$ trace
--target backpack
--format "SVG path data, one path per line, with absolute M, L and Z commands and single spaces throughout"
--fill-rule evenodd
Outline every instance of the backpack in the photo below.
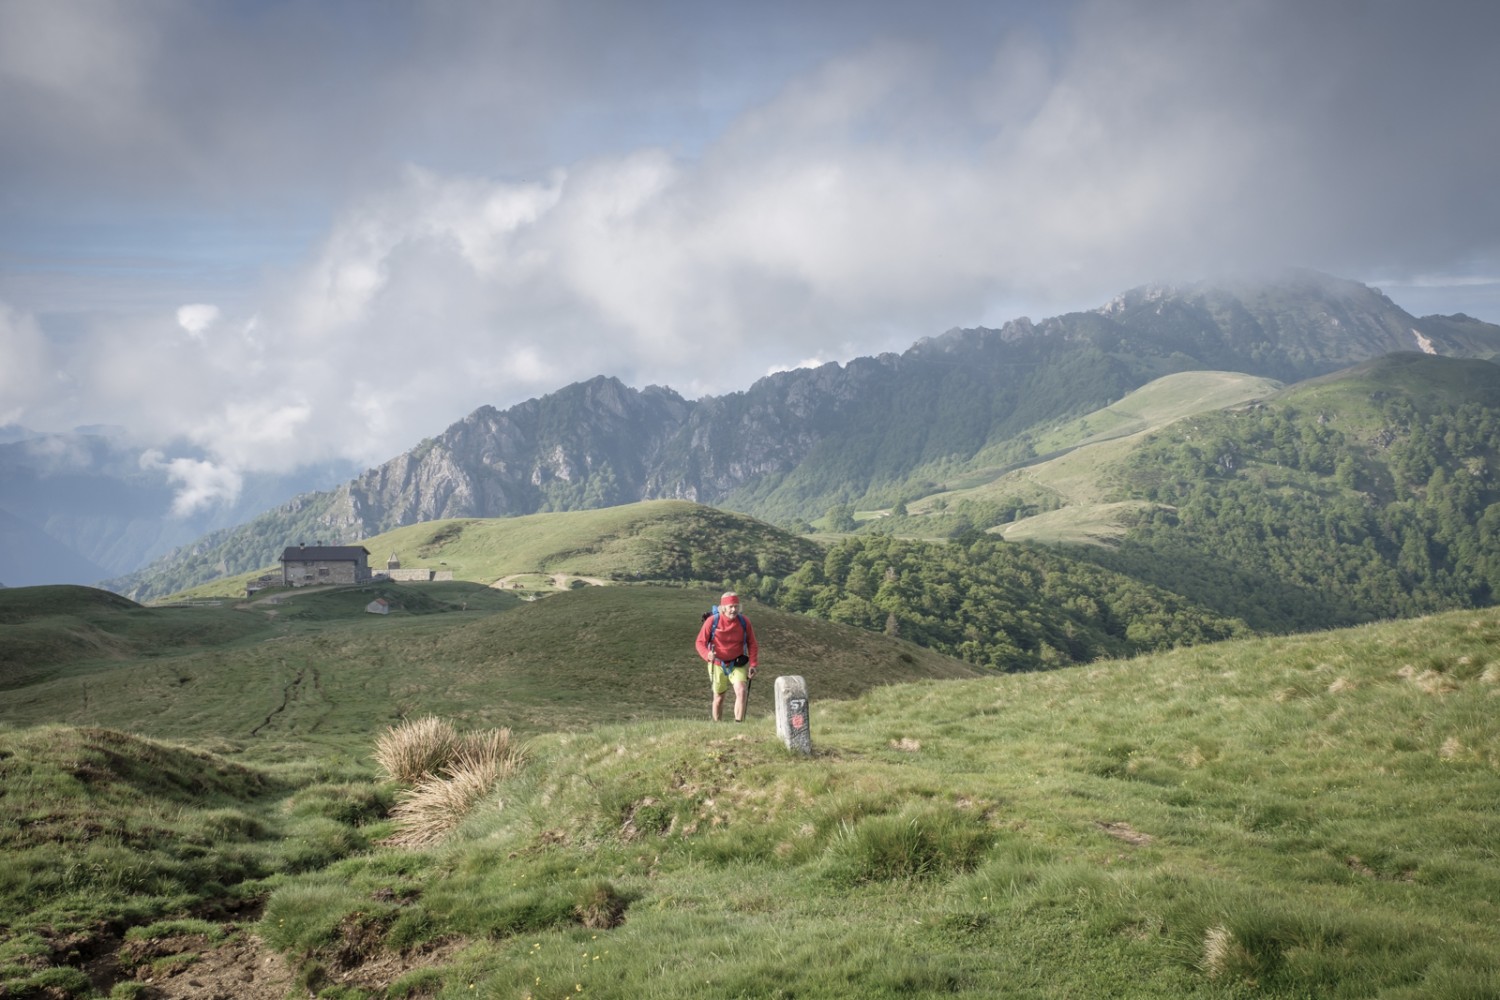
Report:
M 699 621 L 712 619 L 709 635 L 708 644 L 711 651 L 720 616 L 720 609 L 718 605 L 713 605 L 709 611 L 703 613 Z M 742 614 L 737 613 L 736 617 L 745 631 L 744 648 L 743 656 L 748 657 L 749 647 L 749 623 Z M 720 663 L 721 668 L 727 676 L 732 672 L 732 665 Z

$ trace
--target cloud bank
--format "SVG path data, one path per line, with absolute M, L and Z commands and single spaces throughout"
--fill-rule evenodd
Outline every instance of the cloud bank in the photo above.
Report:
M 42 264 L 0 278 L 0 423 L 123 423 L 144 441 L 188 440 L 212 457 L 207 466 L 163 463 L 182 484 L 185 510 L 234 490 L 243 469 L 283 469 L 336 456 L 379 463 L 486 402 L 502 407 L 600 373 L 693 395 L 742 389 L 766 371 L 893 349 L 949 328 L 1091 306 L 1136 283 L 1298 263 L 1369 281 L 1490 293 L 1500 288 L 1500 190 L 1494 185 L 1500 64 L 1488 50 L 1500 21 L 1490 4 L 1083 2 L 1052 18 L 1025 4 L 933 8 L 937 26 L 914 23 L 905 8 L 867 5 L 843 33 L 832 10 L 799 26 L 789 6 L 752 25 L 677 4 L 646 5 L 640 23 L 596 4 L 436 6 L 382 5 L 362 29 L 292 4 L 243 9 L 159 2 L 144 19 L 101 4 L 0 5 L 0 97 L 0 169 L 38 191 L 172 203 L 167 186 L 188 190 L 195 211 L 220 211 L 234 193 L 282 213 L 310 190 L 329 205 L 318 236 L 236 288 L 177 280 L 155 304 L 70 312 L 59 300 L 87 277 L 36 278 Z M 17 39 L 42 33 L 60 59 L 38 59 Z M 104 152 L 122 161 L 107 177 L 89 172 Z

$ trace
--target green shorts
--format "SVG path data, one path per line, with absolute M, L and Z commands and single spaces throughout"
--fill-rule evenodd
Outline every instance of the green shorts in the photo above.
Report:
M 709 662 L 708 666 L 713 694 L 722 694 L 730 690 L 733 684 L 743 684 L 748 683 L 748 673 L 746 667 L 733 667 L 730 675 L 726 676 L 723 669 L 717 663 Z

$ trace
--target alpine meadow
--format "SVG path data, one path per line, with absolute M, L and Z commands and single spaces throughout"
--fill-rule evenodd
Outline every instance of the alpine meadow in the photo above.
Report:
M 1137 287 L 1095 311 L 931 336 L 905 352 L 777 373 L 726 396 L 693 399 L 600 376 L 502 411 L 487 407 L 331 491 L 305 493 L 108 580 L 0 589 L 0 998 L 423 998 L 936 997 L 1475 1000 L 1500 997 L 1500 330 L 1464 315 L 1413 317 L 1372 287 L 1298 270 L 1258 284 Z M 740 594 L 762 650 L 745 724 L 710 722 L 707 676 L 691 645 L 703 616 L 727 589 Z M 374 573 L 353 583 L 291 587 L 277 556 L 316 542 L 362 548 Z M 93 567 L 146 527 L 92 515 L 82 500 L 47 535 Z M 775 678 L 805 679 L 813 753 L 789 750 L 775 726 Z

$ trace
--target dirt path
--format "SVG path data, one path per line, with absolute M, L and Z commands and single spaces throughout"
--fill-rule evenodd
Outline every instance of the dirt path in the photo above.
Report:
M 151 1000 L 284 1000 L 294 983 L 293 973 L 281 955 L 267 949 L 255 935 L 245 932 L 207 950 L 198 950 L 207 944 L 203 937 L 170 938 L 141 944 L 130 957 L 135 960 L 151 959 L 175 955 L 194 954 L 193 960 L 182 964 L 158 963 L 156 975 L 147 974 L 132 981 L 143 983 Z
M 609 582 L 601 578 L 581 576 L 563 573 L 551 573 L 550 579 L 554 588 L 560 590 L 567 590 L 572 581 L 581 581 L 592 586 L 608 586 Z M 495 589 L 511 589 L 516 581 L 541 575 L 541 573 L 520 573 L 508 575 L 495 581 L 489 585 Z
M 148 1000 L 285 1000 L 296 984 L 296 973 L 282 956 L 264 946 L 260 939 L 243 925 L 233 924 L 230 938 L 213 945 L 202 935 L 187 935 L 124 944 L 118 951 L 95 961 L 88 971 L 96 986 L 109 991 L 118 982 L 140 983 Z M 393 954 L 377 949 L 366 953 L 357 928 L 345 928 L 344 943 L 318 989 L 338 984 L 365 990 L 382 991 L 414 969 L 444 964 L 469 943 L 461 940 L 440 942 L 427 949 L 406 954 Z

